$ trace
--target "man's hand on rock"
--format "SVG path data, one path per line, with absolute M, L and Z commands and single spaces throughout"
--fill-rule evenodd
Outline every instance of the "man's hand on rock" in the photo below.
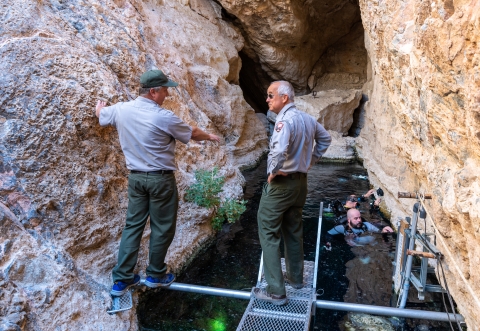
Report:
M 96 109 L 96 116 L 98 117 L 100 116 L 100 112 L 102 108 L 106 106 L 107 102 L 102 100 L 98 100 L 97 102 Z
M 209 141 L 213 141 L 219 143 L 220 143 L 220 137 L 216 135 L 212 134 L 209 134 Z

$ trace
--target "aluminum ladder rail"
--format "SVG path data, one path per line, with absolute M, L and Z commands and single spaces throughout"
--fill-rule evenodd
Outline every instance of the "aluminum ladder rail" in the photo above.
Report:
M 310 326 L 311 317 L 315 314 L 316 298 L 316 284 L 318 269 L 318 265 L 320 246 L 320 239 L 323 208 L 323 201 L 320 205 L 319 221 L 317 234 L 316 253 L 315 262 L 311 261 L 304 261 L 304 287 L 301 289 L 295 289 L 286 283 L 286 293 L 289 301 L 286 305 L 278 306 L 256 299 L 253 295 L 253 288 L 251 294 L 250 301 L 237 329 L 237 331 L 259 331 L 264 330 L 269 331 L 273 330 L 280 331 L 295 331 L 299 330 L 308 331 Z M 260 261 L 259 273 L 257 281 L 257 287 L 264 288 L 267 286 L 263 273 L 263 252 Z M 281 258 L 282 270 L 285 274 L 285 259 Z

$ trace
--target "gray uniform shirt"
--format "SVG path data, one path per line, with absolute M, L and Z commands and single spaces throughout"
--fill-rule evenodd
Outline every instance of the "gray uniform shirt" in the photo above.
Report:
M 172 112 L 160 107 L 156 102 L 140 96 L 135 100 L 127 102 L 121 102 L 111 106 L 102 108 L 99 118 L 99 122 L 101 126 L 112 125 L 117 129 L 121 146 L 126 159 L 127 169 L 147 172 L 161 170 L 176 170 L 174 157 L 175 149 L 175 141 L 178 140 L 186 144 L 191 138 L 192 128 L 185 123 Z
M 321 124 L 316 121 L 313 117 L 303 112 L 296 109 L 294 103 L 289 103 L 283 107 L 276 117 L 276 122 L 270 142 L 270 151 L 268 157 L 267 174 L 275 174 L 280 170 L 286 173 L 293 173 L 298 172 L 307 173 L 309 167 L 316 162 L 325 153 L 331 142 L 331 137 Z M 314 148 L 314 142 L 316 143 Z

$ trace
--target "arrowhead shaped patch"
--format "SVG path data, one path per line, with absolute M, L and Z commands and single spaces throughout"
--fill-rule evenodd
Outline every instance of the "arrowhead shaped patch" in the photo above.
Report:
M 284 125 L 284 123 L 282 122 L 280 122 L 276 125 L 275 130 L 278 132 L 280 132 L 282 129 Z

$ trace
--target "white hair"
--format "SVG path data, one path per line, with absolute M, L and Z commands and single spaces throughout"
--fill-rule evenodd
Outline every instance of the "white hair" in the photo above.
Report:
M 278 83 L 279 85 L 277 89 L 277 93 L 280 95 L 287 95 L 290 101 L 294 102 L 294 97 L 295 95 L 293 86 L 287 81 L 275 81 L 270 84 Z
M 144 88 L 145 87 L 140 87 L 139 90 L 139 94 L 140 96 L 147 95 L 152 87 Z M 157 92 L 159 92 L 162 87 L 163 86 L 158 86 L 160 87 L 153 87 L 153 89 Z

